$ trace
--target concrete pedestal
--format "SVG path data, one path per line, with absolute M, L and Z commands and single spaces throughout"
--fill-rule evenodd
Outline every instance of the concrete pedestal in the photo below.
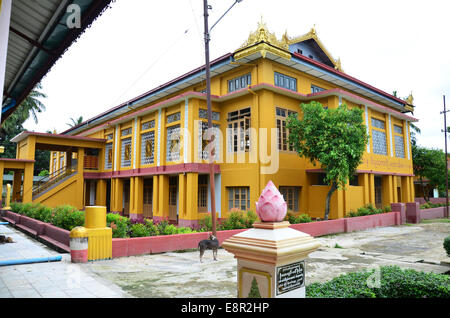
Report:
M 255 223 L 253 228 L 235 235 L 223 242 L 222 247 L 234 254 L 237 261 L 237 270 L 238 280 L 237 293 L 239 298 L 254 298 L 258 297 L 269 298 L 280 298 L 284 297 L 295 298 L 305 298 L 305 258 L 320 246 L 319 242 L 309 235 L 305 233 L 289 228 L 289 222 L 282 222 L 267 222 Z

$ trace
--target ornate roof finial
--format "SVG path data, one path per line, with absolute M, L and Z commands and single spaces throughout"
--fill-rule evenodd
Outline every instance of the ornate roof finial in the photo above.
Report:
M 408 105 L 413 105 L 414 97 L 413 99 L 412 90 L 410 94 L 405 100 Z

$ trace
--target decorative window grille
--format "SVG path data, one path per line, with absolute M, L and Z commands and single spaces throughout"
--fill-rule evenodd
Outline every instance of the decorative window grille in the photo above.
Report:
M 127 136 L 132 134 L 132 128 L 130 127 L 131 128 L 124 129 L 121 131 L 121 135 L 122 137 Z
M 131 166 L 131 143 L 132 139 L 131 137 L 129 138 L 122 139 L 121 144 L 122 142 L 121 157 L 121 167 L 127 167 Z
M 278 136 L 278 149 L 288 151 L 286 150 L 292 151 L 294 150 L 292 146 L 288 144 L 288 139 L 289 133 L 287 127 L 286 129 L 287 121 L 287 117 L 293 114 L 296 118 L 297 116 L 297 112 L 292 111 L 276 107 L 276 120 Z
M 208 122 L 199 122 L 199 152 L 198 156 L 203 160 L 209 160 L 209 149 L 206 149 L 209 143 L 207 131 L 208 129 Z M 212 131 L 214 138 L 214 147 L 213 151 L 215 160 L 219 160 L 220 146 L 220 125 L 216 124 L 213 124 Z
M 246 87 L 249 85 L 251 85 L 251 74 L 249 73 L 235 78 L 234 78 L 228 81 L 228 92 L 233 92 Z
M 154 130 L 149 132 L 141 135 L 141 163 L 142 165 L 153 164 L 154 162 Z
M 394 133 L 395 151 L 396 157 L 401 158 L 405 158 L 404 141 L 403 130 L 401 126 L 395 125 L 394 126 Z
M 207 110 L 205 109 L 199 109 L 199 118 L 202 119 L 208 119 L 207 112 Z M 215 121 L 220 121 L 220 113 L 218 112 L 212 112 L 212 120 Z
M 180 121 L 181 117 L 180 111 L 176 113 L 172 114 L 168 116 L 167 117 L 167 122 L 168 124 L 178 121 Z
M 166 160 L 169 161 L 175 161 L 179 160 L 180 156 L 180 125 L 175 125 L 167 128 L 167 135 Z
M 245 151 L 246 152 L 250 150 L 250 130 L 251 108 L 246 108 L 240 110 L 228 113 L 228 128 L 231 132 L 228 136 L 228 151 L 231 152 Z
M 288 89 L 293 91 L 297 91 L 297 79 L 277 72 L 274 72 L 274 82 L 275 86 L 276 86 Z
M 234 208 L 243 211 L 250 209 L 250 198 L 249 187 L 230 187 L 228 188 L 228 192 L 229 210 L 230 210 Z
M 111 143 L 107 143 L 105 146 L 105 169 L 112 169 L 113 148 L 113 144 Z
M 373 117 L 371 121 L 372 123 L 372 136 L 373 152 L 376 154 L 387 155 L 387 144 L 386 139 L 385 122 L 374 118 Z
M 299 197 L 300 187 L 290 186 L 280 186 L 279 189 L 280 192 L 283 196 L 287 204 L 287 209 L 294 212 L 298 212 L 299 210 Z
M 311 93 L 317 93 L 323 91 L 325 91 L 325 89 L 314 85 L 311 85 Z
M 146 122 L 142 124 L 141 129 L 142 130 L 146 130 L 150 129 L 155 128 L 155 120 L 151 120 L 151 121 Z

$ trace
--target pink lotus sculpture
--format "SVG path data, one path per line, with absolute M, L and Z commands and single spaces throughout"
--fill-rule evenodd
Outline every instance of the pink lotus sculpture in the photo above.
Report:
M 275 186 L 270 180 L 262 192 L 256 205 L 256 211 L 261 221 L 266 222 L 279 222 L 283 220 L 287 212 L 287 205 L 282 195 Z

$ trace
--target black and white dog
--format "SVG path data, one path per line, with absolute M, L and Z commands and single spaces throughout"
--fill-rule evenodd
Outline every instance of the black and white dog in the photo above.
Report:
M 217 238 L 213 235 L 211 234 L 208 239 L 203 240 L 199 242 L 198 246 L 200 253 L 200 262 L 202 262 L 202 258 L 205 251 L 205 250 L 209 249 L 213 251 L 213 254 L 214 260 L 217 260 L 217 251 L 219 247 L 219 242 Z

